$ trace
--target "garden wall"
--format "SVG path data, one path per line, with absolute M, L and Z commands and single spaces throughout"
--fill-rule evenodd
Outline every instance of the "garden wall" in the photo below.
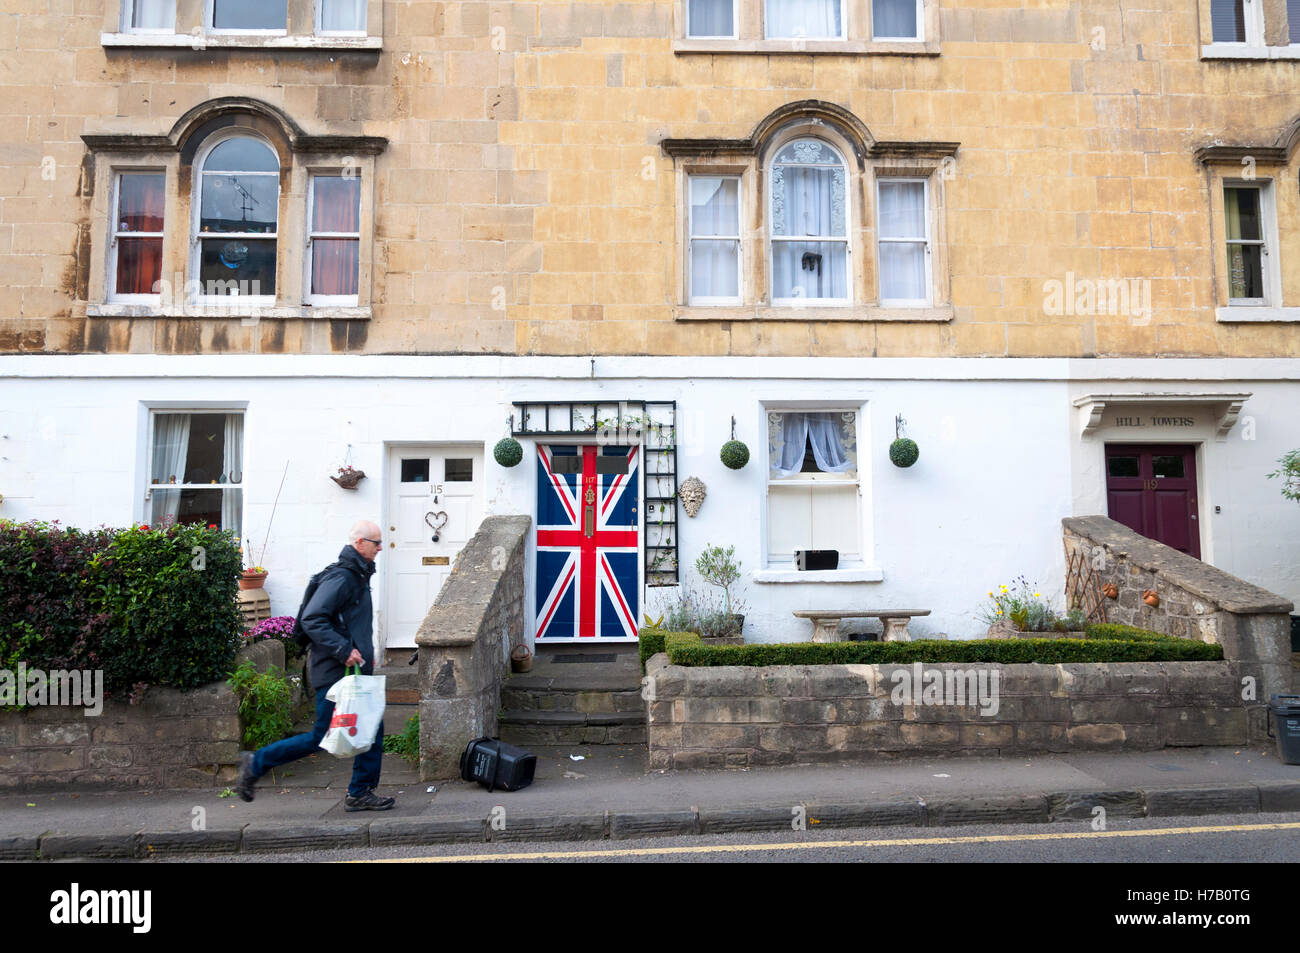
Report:
M 532 518 L 525 516 L 498 516 L 486 518 L 460 553 L 442 589 L 418 630 L 420 702 L 420 769 L 423 780 L 447 778 L 458 775 L 460 755 L 473 738 L 496 735 L 501 683 L 510 670 L 509 653 L 524 641 L 525 543 Z
M 1066 556 L 1081 552 L 1087 565 L 1096 570 L 1099 587 L 1112 582 L 1118 589 L 1118 598 L 1102 598 L 1108 622 L 1120 622 L 1167 634 L 1222 645 L 1225 659 L 1241 664 L 1241 675 L 1257 678 L 1257 698 L 1264 703 L 1274 693 L 1289 693 L 1292 688 L 1290 621 L 1291 601 L 1137 533 L 1122 524 L 1100 515 L 1062 519 Z M 1142 601 L 1145 590 L 1154 590 L 1160 599 L 1156 608 Z
M 206 787 L 233 781 L 241 737 L 237 698 L 223 682 L 188 691 L 151 687 L 137 706 L 123 698 L 107 699 L 99 716 L 87 717 L 80 707 L 36 706 L 17 711 L 0 712 L 0 788 L 29 790 L 52 786 L 81 785 L 100 787 L 135 786 L 151 789 Z
M 1168 746 L 1239 745 L 1262 732 L 1262 711 L 1251 712 L 1241 698 L 1239 669 L 1233 662 L 1191 662 L 980 665 L 960 664 L 683 667 L 670 665 L 664 653 L 647 662 L 646 691 L 649 702 L 649 752 L 651 768 L 693 768 L 894 759 L 909 756 L 993 755 L 1088 750 L 1152 750 Z M 958 704 L 926 697 L 926 686 L 942 677 L 956 687 L 959 673 L 981 675 L 991 687 L 996 673 L 996 705 Z

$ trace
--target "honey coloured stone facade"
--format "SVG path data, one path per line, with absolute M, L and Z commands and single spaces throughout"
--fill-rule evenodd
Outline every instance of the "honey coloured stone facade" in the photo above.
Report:
M 1291 54 L 1285 2 L 1268 0 L 1244 44 L 1215 43 L 1208 0 L 920 4 L 916 42 L 873 42 L 872 3 L 843 0 L 843 40 L 765 39 L 761 2 L 737 0 L 737 39 L 692 40 L 686 30 L 687 3 L 368 3 L 361 31 L 331 33 L 304 0 L 288 3 L 285 29 L 266 36 L 218 33 L 197 0 L 180 0 L 171 32 L 133 32 L 133 0 L 13 0 L 1 16 L 0 269 L 7 291 L 0 327 L 3 353 L 313 353 L 874 356 L 1300 356 L 1300 159 L 1296 147 L 1300 64 Z M 163 171 L 168 195 L 162 236 L 166 277 L 196 278 L 195 153 L 205 148 L 194 130 L 215 116 L 278 117 L 280 168 L 275 296 L 259 310 L 211 314 L 148 300 L 115 307 L 109 292 L 113 176 L 125 169 Z M 843 159 L 848 289 L 840 303 L 777 302 L 771 284 L 772 157 L 799 137 L 829 143 Z M 358 293 L 352 305 L 309 302 L 307 194 L 314 169 L 360 176 Z M 735 305 L 692 306 L 688 283 L 689 175 L 738 177 L 741 284 Z M 926 184 L 926 299 L 910 309 L 881 301 L 880 186 L 892 177 Z M 1265 294 L 1235 298 L 1224 189 L 1243 186 L 1259 199 Z

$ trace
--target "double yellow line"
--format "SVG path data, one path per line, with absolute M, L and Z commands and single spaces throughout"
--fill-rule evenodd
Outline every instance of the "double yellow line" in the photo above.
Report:
M 359 863 L 454 863 L 463 862 L 557 860 L 615 857 L 677 856 L 699 854 L 732 854 L 753 851 L 783 851 L 906 846 L 910 847 L 988 843 L 1003 843 L 1167 836 L 1230 832 L 1298 830 L 1300 822 L 1248 825 L 1225 825 L 1114 831 L 1067 831 L 1052 833 L 858 840 L 764 843 L 678 847 L 624 848 L 543 851 L 508 853 L 490 853 L 353 861 Z

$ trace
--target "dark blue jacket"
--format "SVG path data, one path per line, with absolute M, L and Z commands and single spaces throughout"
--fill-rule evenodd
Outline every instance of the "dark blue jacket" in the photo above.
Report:
M 339 566 L 322 579 L 303 613 L 301 624 L 312 641 L 310 657 L 310 678 L 312 686 L 317 689 L 330 686 L 345 675 L 344 663 L 354 647 L 363 655 L 362 674 L 373 674 L 372 605 L 369 581 L 376 568 L 374 562 L 363 557 L 349 544 L 340 553 Z

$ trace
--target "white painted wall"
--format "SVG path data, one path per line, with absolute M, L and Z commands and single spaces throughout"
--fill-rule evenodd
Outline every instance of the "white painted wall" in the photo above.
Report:
M 307 577 L 335 557 L 353 520 L 384 517 L 386 443 L 457 442 L 484 446 L 487 513 L 533 513 L 535 486 L 531 440 L 520 467 L 503 470 L 490 457 L 515 400 L 677 399 L 681 474 L 701 477 L 710 493 L 696 520 L 680 512 L 684 574 L 707 543 L 734 544 L 746 572 L 747 638 L 759 641 L 806 640 L 812 624 L 792 618 L 792 609 L 829 607 L 930 608 L 933 615 L 913 623 L 913 632 L 967 638 L 983 634 L 974 616 L 989 589 L 1022 573 L 1061 603 L 1064 567 L 1060 518 L 1106 511 L 1100 454 L 1104 433 L 1083 439 L 1071 398 L 1085 392 L 1170 389 L 1169 381 L 1183 381 L 1190 391 L 1252 392 L 1237 428 L 1223 444 L 1205 437 L 1201 505 L 1214 564 L 1300 601 L 1300 506 L 1283 500 L 1267 474 L 1281 454 L 1300 445 L 1300 361 L 1154 361 L 794 359 L 235 357 L 0 357 L 0 517 L 120 525 L 144 516 L 144 421 L 148 405 L 245 406 L 245 533 L 259 549 L 286 461 L 290 466 L 265 553 L 273 613 L 294 613 Z M 866 406 L 860 426 L 859 465 L 862 472 L 864 562 L 884 576 L 878 583 L 754 583 L 763 556 L 766 433 L 764 405 L 803 401 Z M 887 460 L 896 413 L 922 449 L 918 465 L 901 471 Z M 733 416 L 753 456 L 745 470 L 729 471 L 717 459 Z M 353 493 L 328 480 L 350 445 L 353 463 L 371 475 Z M 648 607 L 654 613 L 671 590 L 648 590 Z M 1254 418 L 1253 440 L 1241 439 L 1246 418 Z

